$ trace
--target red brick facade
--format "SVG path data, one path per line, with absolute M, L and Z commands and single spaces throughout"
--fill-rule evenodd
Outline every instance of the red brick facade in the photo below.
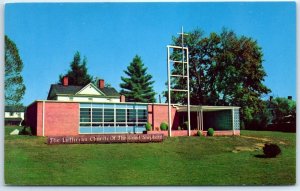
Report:
M 148 121 L 152 126 L 152 130 L 158 130 L 160 129 L 160 125 L 163 121 L 164 122 L 168 123 L 168 105 L 164 104 L 149 104 L 148 107 Z M 172 107 L 171 112 L 172 113 L 171 120 L 173 121 L 172 124 L 172 129 L 177 129 L 179 124 L 179 115 L 177 111 L 176 113 L 176 108 L 174 107 Z
M 74 103 L 52 102 L 47 102 L 37 101 L 29 106 L 27 109 L 26 116 L 27 123 L 31 128 L 34 135 L 41 136 L 63 136 L 68 135 L 72 136 L 74 135 L 78 135 L 79 119 L 79 103 Z M 44 120 L 44 126 L 42 125 Z M 42 108 L 44 104 L 44 109 Z M 42 114 L 44 110 L 44 115 Z
M 27 108 L 26 117 L 27 123 L 31 128 L 34 135 L 41 136 L 61 136 L 68 135 L 72 136 L 74 135 L 78 135 L 79 121 L 79 103 L 61 102 L 41 101 L 37 101 L 32 104 Z M 160 104 L 148 104 L 148 122 L 152 124 L 153 130 L 160 130 L 160 123 L 164 122 L 168 123 L 168 105 Z M 173 122 L 172 129 L 177 129 L 179 123 L 179 119 L 178 114 L 175 107 L 172 107 L 172 116 L 171 118 Z M 42 108 L 44 103 L 44 109 Z M 44 120 L 44 126 L 42 125 Z
M 30 127 L 31 127 L 31 131 L 33 135 L 37 135 L 37 106 L 38 102 L 35 102 L 28 107 L 27 108 L 25 117 L 26 119 L 26 125 Z
M 71 102 L 44 101 L 43 101 L 36 101 L 27 108 L 26 115 L 26 121 L 28 126 L 30 126 L 33 134 L 39 136 L 75 136 L 79 134 L 79 117 L 80 119 L 79 103 Z M 152 126 L 152 132 L 147 133 L 153 134 L 158 133 L 162 133 L 166 136 L 168 135 L 168 131 L 160 131 L 160 124 L 164 122 L 168 123 L 168 105 L 164 104 L 148 104 L 148 121 Z M 176 111 L 176 107 L 172 107 L 172 118 L 171 116 L 172 124 L 172 136 L 188 136 L 188 130 L 178 130 L 179 123 L 179 117 L 180 113 Z M 215 131 L 215 136 L 222 135 L 239 135 L 240 131 L 226 130 L 228 131 Z M 193 127 L 190 134 L 193 136 L 197 134 L 197 130 Z M 191 116 L 191 124 L 195 120 L 194 116 Z M 206 132 L 203 132 L 203 135 L 206 135 Z
M 79 119 L 79 104 L 77 103 L 56 103 L 46 102 L 45 107 L 45 134 L 48 136 L 54 136 L 58 135 L 58 134 L 63 136 L 66 135 L 78 135 Z

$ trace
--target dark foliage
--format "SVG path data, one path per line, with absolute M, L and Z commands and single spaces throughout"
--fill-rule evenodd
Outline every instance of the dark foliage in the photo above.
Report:
M 23 78 L 21 74 L 21 73 L 23 69 L 23 63 L 20 56 L 19 57 L 19 52 L 17 47 L 15 43 L 7 36 L 5 34 L 5 105 L 15 106 L 19 106 L 23 105 L 20 102 L 22 99 L 25 93 L 26 87 L 24 84 Z
M 269 158 L 273 158 L 280 154 L 281 152 L 281 150 L 279 146 L 275 144 L 265 144 L 263 148 L 263 151 L 266 157 Z
M 188 128 L 188 121 L 186 121 L 181 125 L 182 129 L 183 130 L 187 130 Z
M 197 131 L 197 136 L 201 136 L 202 134 L 200 130 Z
M 209 128 L 207 132 L 207 136 L 213 136 L 214 134 L 214 129 L 213 128 Z
M 59 83 L 62 84 L 63 82 L 63 77 L 66 76 L 68 77 L 68 81 L 69 85 L 83 86 L 88 84 L 88 83 L 92 82 L 93 77 L 88 74 L 87 64 L 87 60 L 85 57 L 81 62 L 81 57 L 79 52 L 77 51 L 74 56 L 73 60 L 70 64 L 70 70 L 64 75 L 60 75 L 59 78 Z
M 133 60 L 124 72 L 128 77 L 121 77 L 121 80 L 124 82 L 120 84 L 121 89 L 121 94 L 125 95 L 127 103 L 128 102 L 138 102 L 151 103 L 155 102 L 155 93 L 153 89 L 152 85 L 155 81 L 152 81 L 152 76 L 149 74 L 147 74 L 147 67 L 145 67 L 140 57 L 136 55 L 133 59 Z
M 160 125 L 160 129 L 163 131 L 169 130 L 168 129 L 168 124 L 164 122 L 163 121 Z
M 152 129 L 152 127 L 150 123 L 147 123 L 145 126 L 147 131 L 151 131 Z
M 232 31 L 225 29 L 219 34 L 215 33 L 205 36 L 203 31 L 198 29 L 189 33 L 185 38 L 184 46 L 189 47 L 190 77 L 190 88 L 191 104 L 199 105 L 232 105 L 241 107 L 240 111 L 241 121 L 248 121 L 252 120 L 255 113 L 259 112 L 260 107 L 262 102 L 261 97 L 271 91 L 263 84 L 266 74 L 263 67 L 263 52 L 257 41 L 249 37 L 243 36 L 238 36 Z M 186 94 L 179 92 L 172 93 L 172 103 L 181 103 L 185 104 L 187 101 Z M 172 88 L 181 89 L 186 87 L 185 81 L 174 77 L 171 81 Z M 181 74 L 183 69 L 181 64 L 176 64 L 171 72 L 174 74 Z M 182 59 L 180 51 L 173 51 L 172 59 L 178 60 Z M 173 45 L 181 46 L 181 37 L 173 37 Z M 166 91 L 163 95 L 168 99 Z
M 25 126 L 23 128 L 19 133 L 19 135 L 32 135 L 31 130 L 29 127 Z

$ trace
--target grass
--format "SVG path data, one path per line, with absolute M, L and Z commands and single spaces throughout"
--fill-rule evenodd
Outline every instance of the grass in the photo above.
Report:
M 5 127 L 5 183 L 9 185 L 288 185 L 295 184 L 296 178 L 296 133 L 241 131 L 242 136 L 228 137 L 178 137 L 168 138 L 161 143 L 153 143 L 103 144 L 65 145 L 49 145 L 45 144 L 47 138 L 31 136 L 12 136 L 8 134 L 15 128 Z M 262 154 L 261 145 L 268 141 L 278 144 L 283 153 L 276 158 L 260 158 L 255 156 Z

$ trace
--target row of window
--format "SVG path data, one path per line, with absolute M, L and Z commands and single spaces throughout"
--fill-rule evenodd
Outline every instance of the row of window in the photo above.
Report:
M 147 123 L 147 109 L 146 107 L 137 109 L 129 108 L 131 109 L 125 108 L 127 109 L 120 109 L 114 105 L 110 105 L 114 108 L 107 108 L 107 105 L 103 105 L 106 106 L 101 108 L 99 107 L 93 107 L 91 104 L 91 107 L 81 107 L 80 110 L 80 126 L 121 126 L 134 126 L 136 125 L 141 126 Z
M 114 109 L 98 109 L 92 108 L 94 109 L 88 108 L 81 108 L 80 111 L 80 122 L 114 122 L 114 116 L 116 116 L 116 122 L 126 122 L 126 118 L 128 123 L 129 122 L 133 122 L 137 121 L 142 122 L 147 122 L 147 111 L 145 110 L 140 110 L 120 109 L 116 109 L 116 111 L 114 111 Z

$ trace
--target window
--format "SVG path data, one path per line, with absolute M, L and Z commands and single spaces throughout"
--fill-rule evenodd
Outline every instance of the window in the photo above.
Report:
M 114 109 L 109 109 L 105 108 L 104 111 L 104 122 L 114 122 Z
M 102 122 L 103 120 L 103 109 L 101 108 L 93 108 L 92 113 L 92 122 Z
M 91 122 L 91 109 L 89 108 L 80 108 L 80 122 Z
M 147 111 L 145 110 L 137 110 L 138 114 L 138 122 L 145 122 L 143 123 L 147 122 Z
M 130 123 L 135 123 L 136 121 L 136 110 L 132 109 L 128 109 L 127 112 L 127 122 Z
M 126 122 L 126 109 L 116 109 L 116 122 Z
M 92 103 L 80 103 L 80 113 L 79 132 L 84 134 L 95 133 L 119 133 L 138 132 L 142 132 L 143 128 L 147 121 L 147 105 L 124 104 Z

